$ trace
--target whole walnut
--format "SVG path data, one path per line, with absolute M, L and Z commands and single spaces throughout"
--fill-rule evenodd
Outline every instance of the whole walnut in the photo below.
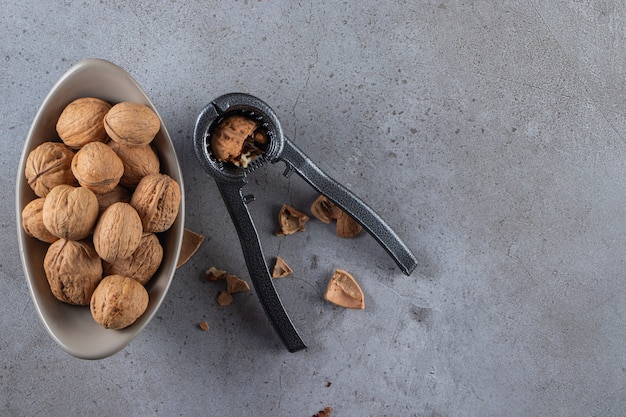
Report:
M 111 140 L 108 144 L 122 161 L 124 168 L 123 174 L 120 180 L 120 185 L 130 188 L 135 188 L 141 179 L 145 176 L 154 173 L 160 172 L 160 162 L 157 154 L 151 145 L 139 145 L 135 146 L 123 145 Z
M 97 219 L 99 211 L 98 202 L 94 193 L 89 189 L 82 187 L 76 187 L 68 185 L 58 185 L 51 190 L 45 199 L 42 212 L 43 223 L 48 230 L 54 235 L 58 237 L 70 240 L 80 240 L 86 238 L 92 231 Z
M 163 258 L 163 249 L 157 236 L 151 232 L 143 235 L 137 248 L 130 257 L 123 259 L 119 259 L 112 263 L 104 262 L 103 267 L 105 275 L 117 274 L 132 278 L 144 286 L 159 268 Z
M 145 145 L 151 142 L 160 129 L 160 120 L 156 113 L 149 107 L 140 103 L 130 102 L 122 102 L 114 105 L 106 114 L 104 120 L 104 126 L 107 133 L 111 139 L 121 144 L 128 145 Z
M 108 192 L 104 193 L 96 194 L 98 201 L 100 213 L 113 204 L 117 202 L 121 202 L 130 203 L 131 195 L 131 191 L 124 187 L 117 185 L 114 189 Z
M 90 303 L 90 309 L 94 320 L 107 329 L 122 329 L 134 323 L 146 310 L 149 302 L 149 295 L 144 286 L 131 278 L 120 275 L 110 275 L 103 278 L 93 293 Z
M 29 185 L 38 197 L 45 197 L 51 189 L 60 184 L 77 185 L 77 182 L 71 170 L 71 163 L 74 156 L 74 152 L 64 144 L 59 142 L 44 142 L 31 151 L 27 157 L 25 169 L 25 176 Z
M 57 122 L 56 127 L 57 132 L 62 141 L 71 148 L 77 149 L 90 142 L 97 141 L 101 142 L 106 140 L 106 132 L 104 126 L 104 117 L 111 107 L 109 103 L 101 99 L 90 97 L 85 97 L 74 100 L 64 108 Z
M 73 159 L 71 165 L 72 172 L 81 185 L 90 189 L 95 193 L 104 193 L 113 190 L 120 180 L 124 171 L 124 166 L 121 160 L 109 146 L 101 142 L 90 142 L 82 147 L 76 154 Z
M 177 217 L 181 200 L 181 192 L 178 183 L 166 174 L 157 173 L 145 176 L 138 184 L 131 198 L 131 204 L 138 212 L 142 222 L 144 232 L 151 232 L 156 233 L 165 231 L 171 227 Z
M 119 259 L 129 258 L 139 245 L 142 235 L 142 222 L 137 212 L 129 203 L 117 202 L 108 207 L 100 216 L 95 227 L 93 234 L 93 241 L 96 251 L 102 259 L 107 262 L 112 263 Z
M 59 238 L 48 231 L 43 222 L 43 209 L 45 198 L 38 198 L 29 202 L 22 211 L 22 226 L 25 232 L 29 235 L 47 243 L 51 243 L 59 239 Z
M 44 270 L 53 295 L 59 300 L 69 304 L 82 305 L 88 305 L 93 293 L 102 278 L 102 265 L 101 260 L 95 251 L 92 244 L 88 240 L 76 241 L 60 239 L 50 245 L 44 258 Z

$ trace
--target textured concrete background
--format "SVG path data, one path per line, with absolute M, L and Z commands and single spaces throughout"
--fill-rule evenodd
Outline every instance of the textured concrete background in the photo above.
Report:
M 245 1 L 1 2 L 0 29 L 2 104 L 1 210 L 2 246 L 0 260 L 0 415 L 308 416 L 329 405 L 337 416 L 622 416 L 626 414 L 626 291 L 624 287 L 626 235 L 626 10 L 622 1 L 595 0 L 421 1 Z M 101 361 L 83 361 L 69 356 L 48 336 L 33 307 L 17 253 L 14 196 L 17 165 L 30 123 L 49 89 L 71 65 L 90 56 L 107 59 L 129 70 L 153 100 L 173 137 L 184 170 L 187 199 L 187 226 L 208 237 L 198 254 L 178 272 L 156 320 L 124 351 Z M 275 283 L 288 310 L 310 348 L 290 355 L 274 335 L 253 292 L 240 295 L 230 307 L 219 308 L 213 299 L 218 288 L 202 279 L 211 264 L 248 278 L 235 231 L 214 184 L 195 160 L 191 137 L 196 115 L 211 99 L 229 91 L 249 92 L 268 102 L 278 114 L 287 135 L 322 168 L 368 202 L 404 238 L 421 262 L 413 275 L 406 278 L 369 235 L 342 241 L 323 223 L 310 221 L 306 233 L 280 238 L 273 236 L 279 206 L 285 202 L 306 211 L 317 194 L 298 177 L 282 178 L 282 165 L 259 170 L 246 190 L 258 197 L 251 207 L 268 259 L 280 254 L 297 273 Z M 351 271 L 367 295 L 365 311 L 342 310 L 327 303 L 321 297 L 330 274 L 337 266 Z M 203 319 L 212 326 L 208 333 L 196 328 Z

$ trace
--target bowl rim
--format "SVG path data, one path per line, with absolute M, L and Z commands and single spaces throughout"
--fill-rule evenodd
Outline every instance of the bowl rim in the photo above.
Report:
M 68 69 L 52 87 L 42 102 L 33 119 L 24 143 L 18 167 L 15 191 L 16 205 L 16 220 L 18 244 L 24 277 L 27 283 L 30 295 L 40 319 L 49 334 L 60 347 L 72 356 L 83 359 L 102 359 L 121 351 L 137 337 L 153 319 L 167 295 L 176 271 L 176 261 L 181 248 L 184 229 L 185 211 L 185 190 L 180 162 L 177 156 L 174 144 L 162 118 L 151 100 L 134 78 L 121 67 L 107 60 L 96 58 L 90 58 L 79 61 Z M 158 274 L 161 281 L 166 277 L 165 282 L 159 282 L 159 288 L 153 290 L 160 294 L 156 301 L 151 298 L 149 310 L 136 322 L 128 328 L 120 330 L 107 330 L 96 324 L 104 332 L 118 335 L 116 342 L 91 351 L 86 351 L 64 339 L 55 332 L 48 316 L 43 310 L 39 294 L 34 284 L 30 263 L 26 252 L 32 244 L 45 245 L 25 233 L 21 216 L 23 208 L 29 201 L 24 195 L 24 190 L 30 189 L 24 176 L 24 172 L 28 155 L 41 141 L 33 137 L 42 124 L 51 122 L 44 120 L 48 110 L 56 99 L 64 94 L 64 87 L 83 72 L 91 72 L 95 74 L 105 74 L 112 77 L 121 77 L 119 82 L 135 89 L 128 94 L 139 95 L 142 101 L 154 111 L 160 120 L 161 128 L 157 135 L 160 145 L 159 157 L 163 164 L 164 157 L 161 153 L 163 147 L 167 148 L 167 173 L 178 182 L 181 194 L 179 213 L 171 231 L 175 236 L 168 235 L 170 265 L 161 266 Z M 70 309 L 77 307 L 68 305 Z

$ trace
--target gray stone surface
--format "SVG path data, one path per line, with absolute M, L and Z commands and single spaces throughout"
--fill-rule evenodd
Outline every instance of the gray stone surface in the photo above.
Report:
M 622 416 L 626 414 L 626 291 L 624 287 L 626 235 L 626 52 L 626 9 L 621 1 L 362 1 L 357 3 L 322 1 L 34 2 L 2 2 L 0 21 L 2 172 L 0 282 L 0 415 L 308 416 L 329 405 L 337 416 Z M 30 123 L 48 90 L 72 64 L 89 57 L 106 58 L 129 71 L 152 98 L 173 137 L 185 174 L 187 226 L 208 238 L 196 256 L 179 271 L 156 318 L 127 349 L 101 361 L 84 361 L 69 356 L 52 341 L 37 317 L 24 278 L 17 249 L 14 193 L 18 162 Z M 220 309 L 214 301 L 217 286 L 203 280 L 203 272 L 211 264 L 248 278 L 236 234 L 214 184 L 195 160 L 191 137 L 196 115 L 211 99 L 232 90 L 254 94 L 269 103 L 279 115 L 286 134 L 321 167 L 368 202 L 404 239 L 420 260 L 415 274 L 406 278 L 369 235 L 342 241 L 323 223 L 311 221 L 303 234 L 274 237 L 278 207 L 285 202 L 305 211 L 317 194 L 298 177 L 282 178 L 282 165 L 257 171 L 246 190 L 258 197 L 251 207 L 268 259 L 280 254 L 297 272 L 275 283 L 288 310 L 310 347 L 293 355 L 285 351 L 268 324 L 253 292 L 240 294 L 233 305 Z M 321 299 L 328 277 L 337 266 L 351 271 L 367 296 L 365 311 L 342 310 Z M 203 319 L 211 326 L 209 333 L 197 329 Z

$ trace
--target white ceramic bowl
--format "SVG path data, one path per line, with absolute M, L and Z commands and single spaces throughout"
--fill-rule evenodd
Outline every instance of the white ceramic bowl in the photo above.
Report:
M 158 113 L 144 91 L 126 71 L 110 62 L 98 59 L 90 59 L 79 62 L 68 70 L 54 86 L 43 102 L 30 128 L 22 154 L 17 177 L 16 202 L 19 247 L 25 275 L 36 310 L 50 335 L 68 354 L 85 359 L 99 359 L 112 355 L 127 346 L 147 325 L 154 316 L 166 295 L 174 274 L 184 232 L 184 191 L 182 175 L 172 141 L 161 118 L 161 129 L 153 141 L 153 145 L 159 154 L 162 172 L 167 174 L 177 181 L 181 189 L 181 204 L 178 217 L 173 225 L 167 232 L 160 234 L 160 240 L 164 250 L 164 258 L 159 269 L 146 286 L 150 299 L 147 310 L 134 324 L 122 330 L 108 330 L 96 323 L 92 317 L 88 306 L 74 306 L 58 301 L 52 294 L 43 269 L 43 261 L 48 245 L 29 236 L 23 231 L 21 213 L 25 205 L 36 197 L 28 184 L 24 175 L 25 162 L 30 151 L 45 141 L 58 140 L 55 124 L 64 107 L 75 99 L 89 96 L 101 98 L 113 104 L 122 101 L 131 101 L 146 104 Z

